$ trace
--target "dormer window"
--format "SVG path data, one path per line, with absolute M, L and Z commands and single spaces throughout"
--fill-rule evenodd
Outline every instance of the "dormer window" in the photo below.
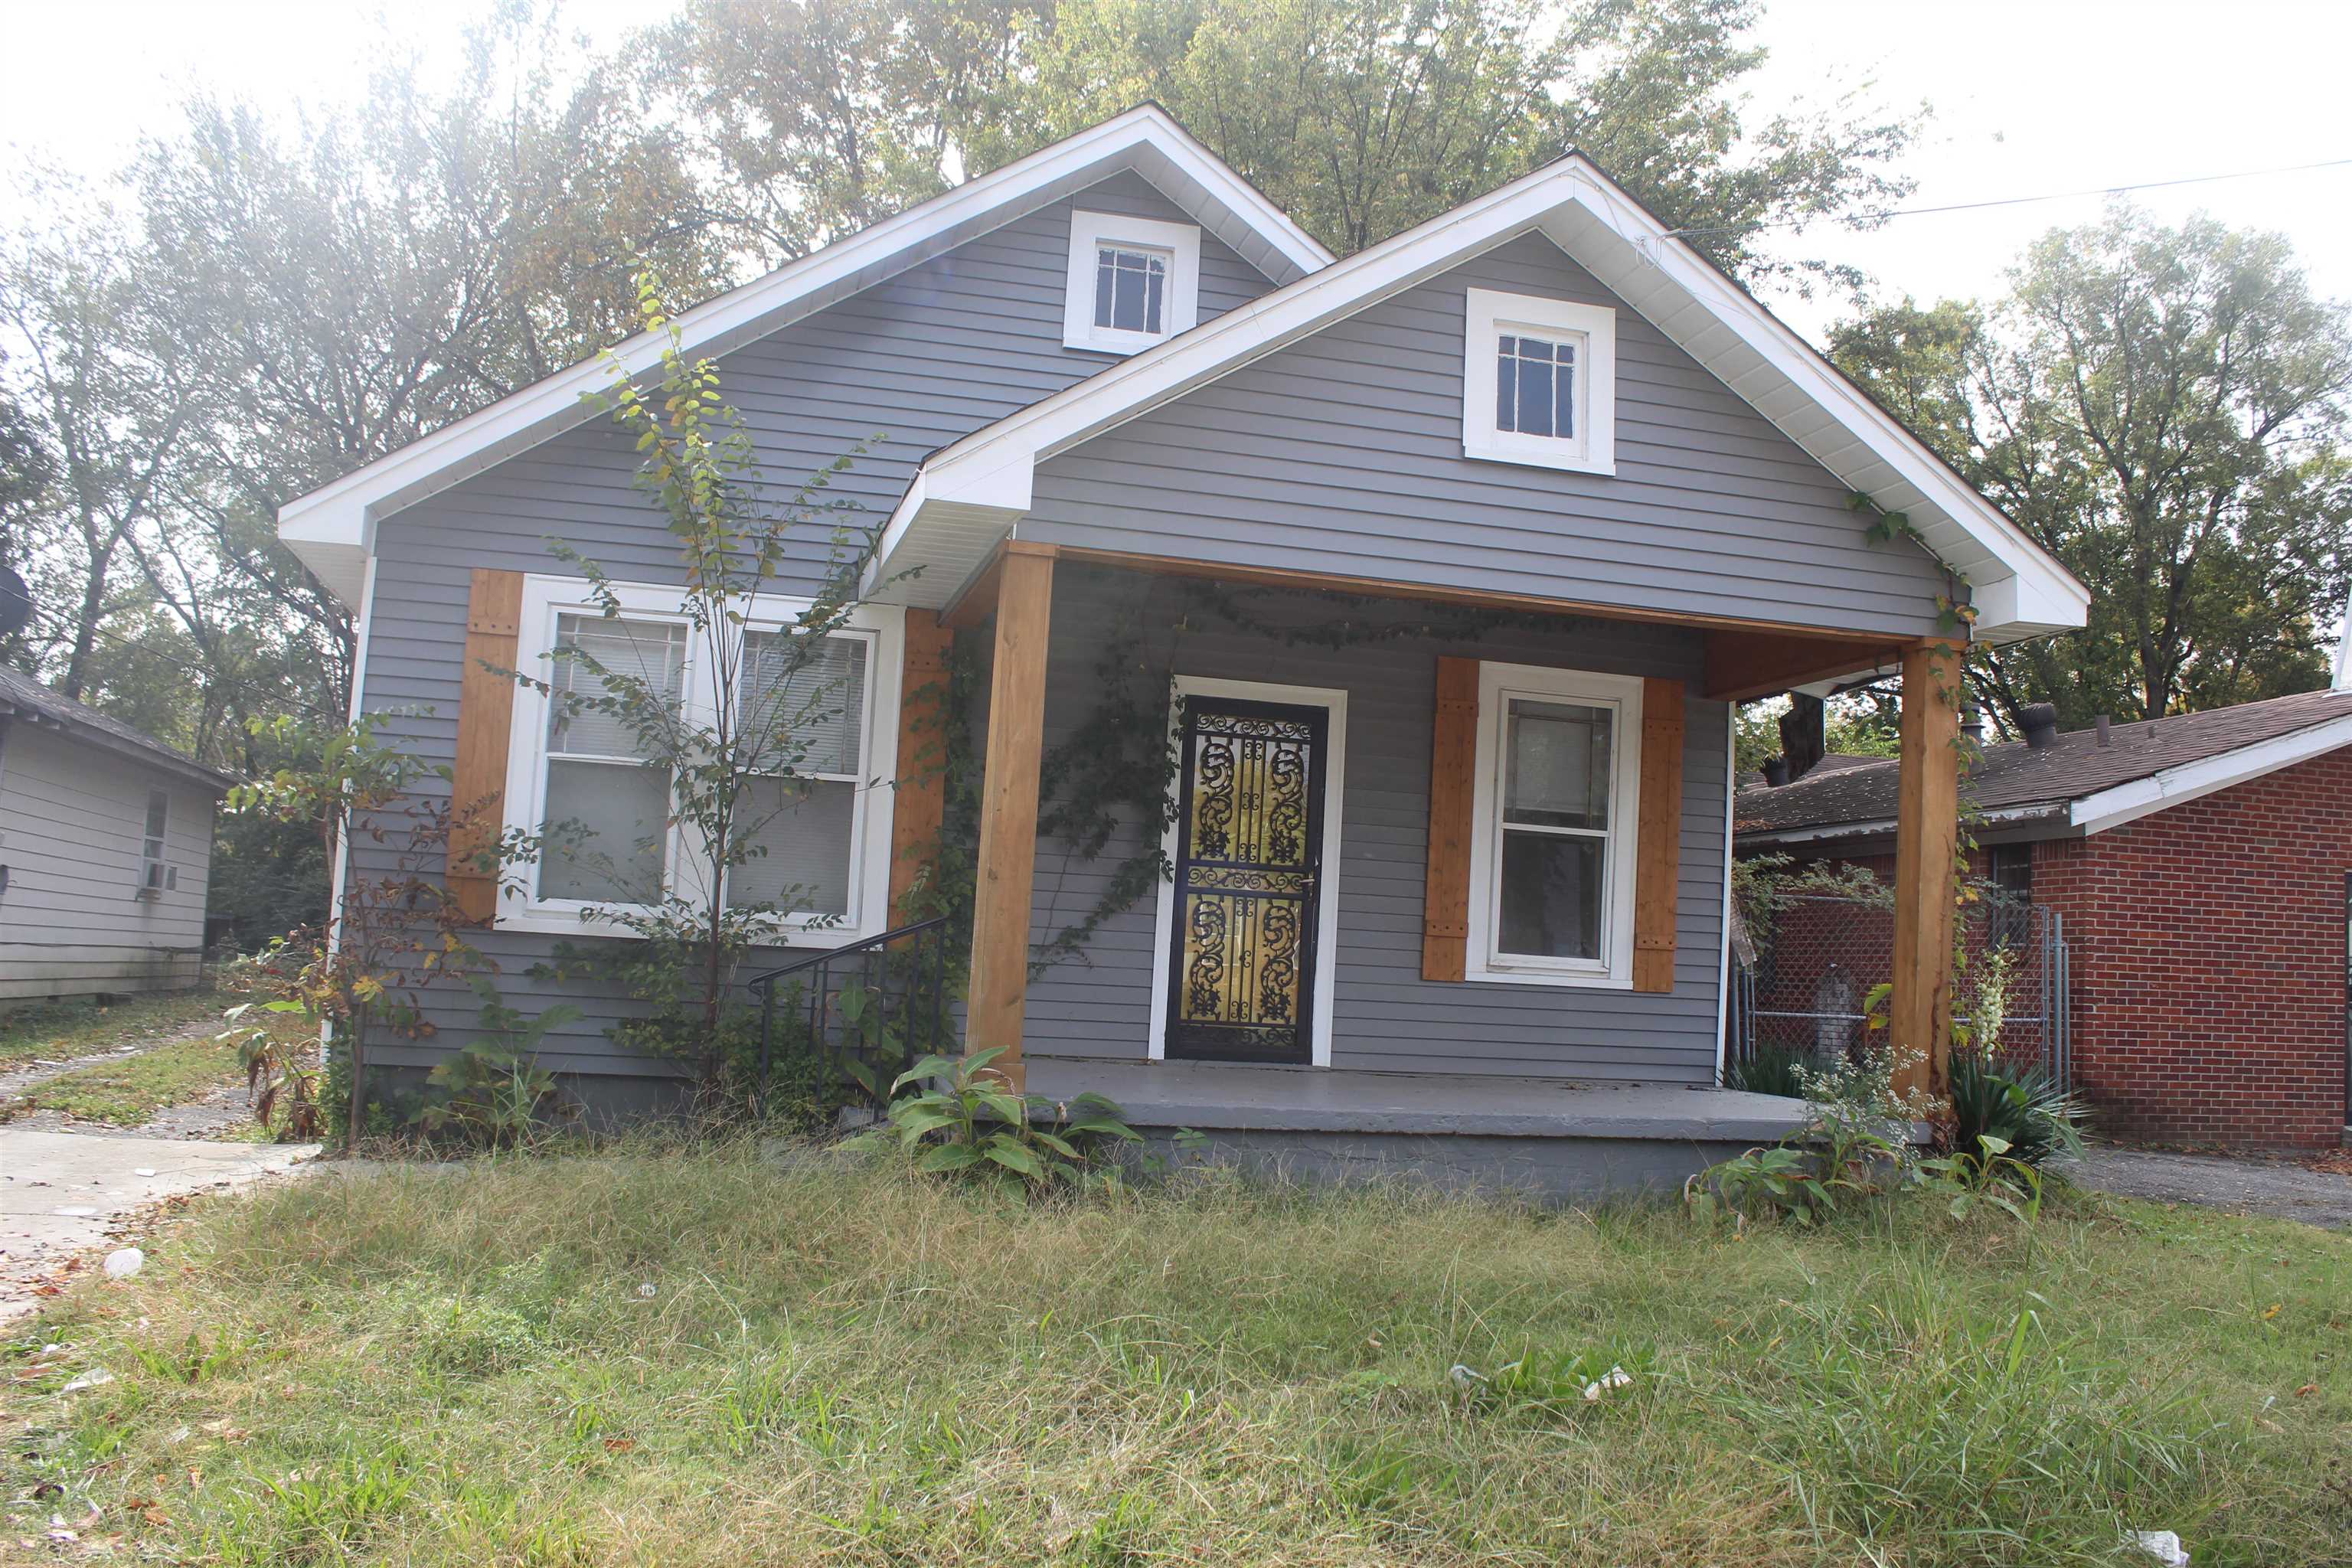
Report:
M 1614 312 L 1612 309 L 1475 289 L 1466 293 L 1464 433 L 1465 455 L 1472 458 L 1605 474 L 1613 472 Z
M 1195 226 L 1085 211 L 1073 211 L 1064 341 L 1068 348 L 1122 354 L 1139 352 L 1192 326 L 1197 319 L 1200 232 Z

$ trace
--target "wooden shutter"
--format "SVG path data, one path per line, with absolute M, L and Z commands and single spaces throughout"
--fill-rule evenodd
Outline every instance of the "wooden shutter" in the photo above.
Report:
M 1680 848 L 1685 729 L 1685 687 L 1679 679 L 1651 679 L 1644 680 L 1635 897 L 1633 986 L 1636 992 L 1669 993 L 1673 990 Z
M 1438 661 L 1433 745 L 1424 903 L 1423 978 L 1432 981 L 1462 982 L 1465 976 L 1473 806 L 1478 719 L 1479 664 L 1475 658 L 1441 658 Z
M 503 830 L 503 803 L 515 694 L 513 676 L 491 673 L 516 669 L 523 574 L 477 568 L 472 574 L 460 692 L 452 793 L 454 817 L 447 854 L 446 881 L 460 910 L 477 924 L 490 924 L 496 916 L 499 887 L 497 868 L 482 869 L 470 863 L 474 856 L 496 847 Z
M 892 854 L 889 884 L 889 920 L 895 922 L 909 918 L 903 905 L 936 861 L 943 818 L 947 733 L 945 723 L 949 658 L 955 634 L 940 625 L 936 612 L 912 607 L 906 612 L 902 687 L 892 824 Z

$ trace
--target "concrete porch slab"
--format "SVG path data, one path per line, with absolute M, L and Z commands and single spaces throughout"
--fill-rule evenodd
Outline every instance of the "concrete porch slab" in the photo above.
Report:
M 1659 1141 L 1744 1146 L 1774 1142 L 1803 1125 L 1803 1106 L 1798 1100 L 1711 1087 L 1605 1086 L 1482 1075 L 1390 1073 L 1208 1063 L 1030 1058 L 1028 1090 L 1064 1101 L 1090 1091 L 1116 1102 L 1134 1127 L 1252 1131 Z

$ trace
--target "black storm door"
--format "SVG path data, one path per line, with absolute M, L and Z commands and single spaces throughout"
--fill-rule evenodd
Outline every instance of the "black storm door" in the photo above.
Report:
M 1179 810 L 1164 1050 L 1169 1058 L 1307 1065 L 1312 1058 L 1314 983 L 1320 879 L 1328 710 L 1321 708 L 1191 695 L 1186 699 L 1181 740 Z

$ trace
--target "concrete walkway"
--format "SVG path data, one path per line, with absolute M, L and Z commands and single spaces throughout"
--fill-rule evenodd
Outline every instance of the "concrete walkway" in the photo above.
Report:
M 2332 1229 L 2352 1231 L 2352 1176 L 2315 1171 L 2299 1164 L 2252 1158 L 2226 1158 L 2093 1146 L 2081 1162 L 2059 1166 L 2061 1173 L 2078 1185 L 2127 1196 L 2191 1204 L 2298 1221 Z
M 152 1205 L 174 1196 L 246 1185 L 299 1166 L 320 1153 L 319 1144 L 282 1145 L 85 1134 L 0 1126 L 0 1322 L 26 1314 L 38 1305 L 35 1286 L 72 1257 L 114 1245 L 138 1245 L 125 1225 Z

